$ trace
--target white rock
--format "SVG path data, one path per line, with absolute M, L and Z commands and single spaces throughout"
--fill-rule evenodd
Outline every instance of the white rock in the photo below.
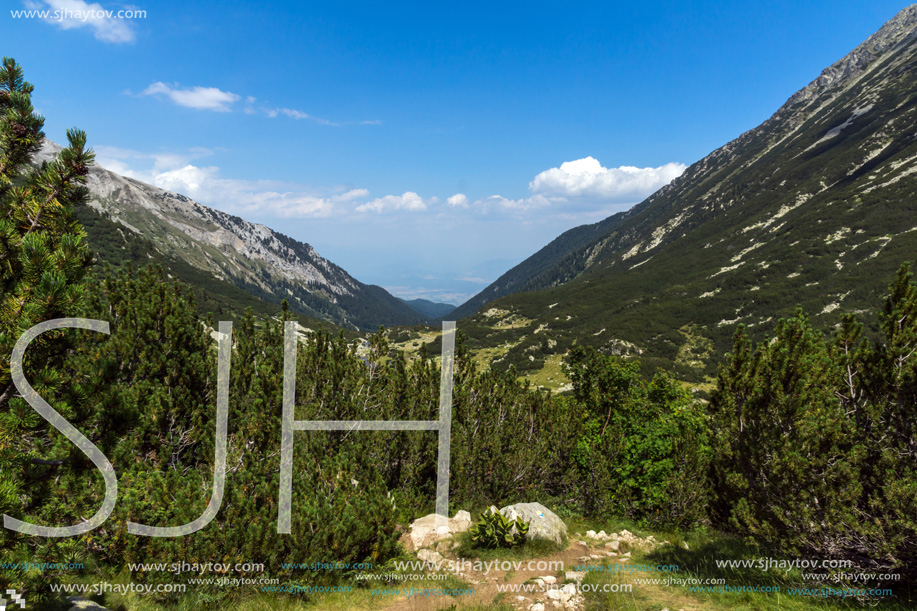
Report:
M 433 564 L 441 563 L 444 559 L 442 555 L 435 551 L 428 549 L 423 549 L 419 551 L 418 550 L 417 555 L 418 559 L 428 563 Z
M 451 533 L 455 534 L 468 531 L 471 527 L 473 522 L 469 512 L 462 510 L 457 512 L 456 516 L 449 521 L 449 525 Z
M 472 524 L 470 514 L 466 511 L 459 511 L 453 519 L 442 520 L 438 526 L 436 514 L 430 514 L 418 519 L 411 523 L 409 532 L 410 548 L 414 550 L 431 546 L 441 540 L 446 539 L 458 533 L 467 531 Z
M 588 530 L 586 533 L 586 537 L 592 538 L 596 538 L 596 534 L 598 534 L 593 530 Z
M 582 582 L 585 576 L 585 571 L 565 571 L 565 577 L 566 579 L 574 581 L 578 583 Z M 571 583 L 566 585 L 572 585 Z
M 536 603 L 532 604 L 529 608 L 529 611 L 545 611 L 545 607 L 544 604 L 539 602 L 540 603 Z
M 85 610 L 92 611 L 106 611 L 108 609 L 88 599 L 77 596 L 72 596 L 67 598 L 68 601 L 72 606 L 69 611 L 81 611 Z
M 557 582 L 557 578 L 554 576 L 542 576 L 540 579 L 546 584 L 554 584 Z

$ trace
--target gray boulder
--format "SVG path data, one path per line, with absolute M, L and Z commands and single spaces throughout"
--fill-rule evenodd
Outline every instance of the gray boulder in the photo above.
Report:
M 563 543 L 567 533 L 566 525 L 558 516 L 539 503 L 517 503 L 500 509 L 501 514 L 514 521 L 518 516 L 525 522 L 530 522 L 527 538 L 531 540 L 540 539 L 552 541 L 558 544 Z

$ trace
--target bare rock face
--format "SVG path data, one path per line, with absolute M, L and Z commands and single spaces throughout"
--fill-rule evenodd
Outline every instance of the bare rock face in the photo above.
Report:
M 566 524 L 555 514 L 539 503 L 520 503 L 500 509 L 501 514 L 514 521 L 517 517 L 530 523 L 527 538 L 548 540 L 561 545 L 566 538 L 567 530 Z

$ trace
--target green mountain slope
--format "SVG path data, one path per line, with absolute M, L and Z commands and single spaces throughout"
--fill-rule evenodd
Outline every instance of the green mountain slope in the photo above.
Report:
M 899 264 L 917 254 L 917 30 L 917 4 L 902 11 L 874 35 L 792 97 L 768 120 L 694 164 L 680 177 L 627 212 L 593 225 L 571 230 L 489 287 L 484 295 L 501 297 L 481 308 L 477 302 L 465 304 L 458 311 L 478 310 L 461 324 L 479 347 L 502 347 L 493 361 L 536 370 L 577 340 L 615 352 L 641 354 L 649 365 L 675 366 L 688 376 L 710 373 L 711 355 L 726 350 L 736 325 L 741 322 L 758 331 L 801 304 L 819 323 L 834 324 L 840 312 L 873 310 Z
M 86 230 L 97 267 L 100 271 L 107 267 L 115 269 L 124 269 L 130 264 L 136 269 L 149 264 L 161 265 L 168 276 L 186 284 L 194 294 L 197 310 L 202 315 L 213 314 L 215 321 L 240 319 L 246 309 L 251 308 L 255 314 L 263 316 L 277 316 L 280 309 L 278 305 L 261 299 L 225 280 L 221 280 L 178 259 L 159 253 L 149 240 L 131 232 L 119 224 L 109 219 L 90 206 L 75 209 L 75 215 Z M 304 328 L 315 329 L 321 327 L 328 329 L 337 328 L 331 323 L 304 315 L 293 310 L 293 316 Z M 344 331 L 348 339 L 357 335 L 354 331 Z
M 433 320 L 438 319 L 450 314 L 455 310 L 455 306 L 451 304 L 436 302 L 424 299 L 417 299 L 409 300 L 398 298 L 401 301 L 417 312 L 426 317 Z
M 560 285 L 574 278 L 588 266 L 590 257 L 596 246 L 601 244 L 602 238 L 614 229 L 625 217 L 626 213 L 619 213 L 597 223 L 576 227 L 565 232 L 546 246 L 507 272 L 486 288 L 449 314 L 455 318 L 463 318 L 472 315 L 484 305 L 500 297 L 514 293 L 531 291 Z
M 99 167 L 93 167 L 90 172 L 88 186 L 92 198 L 90 204 L 95 211 L 121 228 L 121 238 L 130 241 L 141 237 L 152 248 L 151 255 L 162 256 L 176 264 L 181 261 L 188 270 L 196 270 L 208 285 L 217 280 L 229 284 L 263 301 L 278 305 L 286 298 L 292 309 L 308 316 L 352 329 L 375 330 L 380 325 L 408 325 L 426 322 L 427 318 L 409 307 L 380 287 L 361 283 L 335 264 L 321 257 L 311 246 L 274 231 L 269 228 L 202 205 L 180 194 L 169 192 Z M 55 154 L 61 148 L 47 139 L 38 155 L 39 163 Z M 90 241 L 99 242 L 106 238 L 87 227 Z

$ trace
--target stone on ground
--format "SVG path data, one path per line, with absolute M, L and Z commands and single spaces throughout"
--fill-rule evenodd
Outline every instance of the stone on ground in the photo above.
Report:
M 539 503 L 518 503 L 501 508 L 500 512 L 508 518 L 513 520 L 519 517 L 524 521 L 530 523 L 527 538 L 531 540 L 539 539 L 551 541 L 561 545 L 566 537 L 567 531 L 565 523 L 555 514 Z

